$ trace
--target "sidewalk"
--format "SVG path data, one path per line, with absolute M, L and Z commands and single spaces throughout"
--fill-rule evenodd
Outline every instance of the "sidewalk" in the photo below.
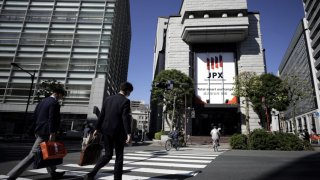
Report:
M 212 148 L 212 144 L 205 144 L 191 143 L 187 143 L 187 146 L 185 147 L 198 148 Z M 157 140 L 153 139 L 152 141 L 144 141 L 151 144 L 149 145 L 151 146 L 159 146 L 164 147 L 165 141 Z M 220 143 L 219 149 L 231 149 L 231 147 L 229 143 Z
M 210 144 L 204 144 L 190 143 L 192 144 L 188 143 L 187 142 L 187 147 L 196 148 L 212 148 L 212 145 Z M 165 141 L 157 140 L 154 139 L 150 141 L 144 141 L 150 145 L 148 146 L 159 146 L 164 147 Z M 219 149 L 226 149 L 230 150 L 232 149 L 230 145 L 230 143 L 220 143 Z M 312 146 L 314 149 L 314 151 L 320 152 L 320 145 L 314 144 L 312 144 Z

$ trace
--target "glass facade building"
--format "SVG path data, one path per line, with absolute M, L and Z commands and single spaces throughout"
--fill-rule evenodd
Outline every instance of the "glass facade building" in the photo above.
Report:
M 44 81 L 54 79 L 63 84 L 67 90 L 68 95 L 62 102 L 62 113 L 67 114 L 80 115 L 83 119 L 93 117 L 93 106 L 101 107 L 103 97 L 116 93 L 119 89 L 119 84 L 127 79 L 131 34 L 130 6 L 128 0 L 0 0 L 0 110 L 2 115 L 7 112 L 23 112 L 26 107 L 31 81 L 30 75 L 18 68 L 10 65 L 15 63 L 28 72 L 35 72 L 35 78 L 30 101 L 29 112 L 32 112 L 37 102 L 35 96 L 38 84 Z
M 311 122 L 313 112 L 317 110 L 318 107 L 316 91 L 315 93 L 316 86 L 313 74 L 314 74 L 313 67 L 312 69 L 311 59 L 309 51 L 311 50 L 310 46 L 308 42 L 308 35 L 305 21 L 301 21 L 297 28 L 294 36 L 279 67 L 279 74 L 280 78 L 289 80 L 293 82 L 287 82 L 293 87 L 298 88 L 298 87 L 307 89 L 303 92 L 309 93 L 303 96 L 297 103 L 295 107 L 291 106 L 288 106 L 287 110 L 283 112 L 283 119 L 288 121 L 283 129 L 289 131 L 293 131 L 292 127 L 292 120 L 293 112 L 294 110 L 297 117 L 296 122 L 299 133 L 304 129 L 303 125 L 307 127 L 309 123 L 303 123 L 302 119 L 306 119 L 306 121 Z M 305 84 L 301 85 L 293 81 L 302 82 Z
M 315 61 L 316 62 L 314 62 L 317 73 L 318 86 L 319 86 L 320 74 L 320 17 L 320 1 L 307 0 L 303 0 L 305 15 L 305 19 L 306 19 L 311 41 L 312 55 Z
M 320 101 L 320 93 L 319 89 L 320 71 L 320 23 L 319 19 L 320 13 L 320 1 L 302 0 L 305 14 L 305 17 L 298 26 L 279 68 L 279 75 L 282 79 L 294 75 L 299 77 L 299 79 L 303 81 L 305 87 L 299 87 L 309 89 L 306 97 L 302 98 L 296 103 L 295 114 L 295 119 L 293 119 L 293 108 L 291 105 L 284 113 L 282 119 L 284 123 L 283 130 L 289 132 L 293 132 L 295 123 L 298 132 L 302 132 L 302 130 L 307 129 L 309 133 L 320 133 L 320 111 L 319 107 Z

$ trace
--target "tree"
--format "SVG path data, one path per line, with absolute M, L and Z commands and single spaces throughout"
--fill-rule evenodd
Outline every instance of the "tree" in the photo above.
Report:
M 258 76 L 253 72 L 242 72 L 237 76 L 235 78 L 234 87 L 233 91 L 233 95 L 237 96 L 238 97 L 244 97 L 245 99 L 245 119 L 246 129 L 248 136 L 250 133 L 249 110 L 250 96 L 256 92 L 252 92 L 255 88 L 252 87 L 259 85 L 258 84 L 258 80 L 257 82 Z
M 38 101 L 40 101 L 44 98 L 49 97 L 54 89 L 59 88 L 64 88 L 64 85 L 59 82 L 55 79 L 51 79 L 49 80 L 43 81 L 42 83 L 38 85 L 36 94 Z M 67 92 L 65 92 L 65 97 L 67 94 Z
M 304 100 L 310 98 L 314 99 L 314 90 L 313 90 L 311 82 L 294 73 L 293 73 L 286 75 L 284 79 L 285 86 L 288 92 L 288 96 L 289 104 L 292 110 L 292 116 L 294 132 L 297 136 L 298 135 L 296 122 L 295 117 L 296 119 L 296 112 L 297 104 L 298 104 Z
M 262 74 L 258 77 L 256 85 L 252 87 L 251 94 L 248 95 L 251 97 L 249 97 L 255 112 L 259 113 L 260 119 L 264 119 L 266 120 L 264 124 L 266 124 L 265 129 L 266 127 L 266 130 L 270 131 L 270 122 L 271 124 L 270 118 L 271 110 L 274 109 L 281 111 L 285 110 L 289 104 L 288 93 L 287 89 L 285 85 L 281 79 L 273 74 L 268 73 L 266 74 Z
M 152 84 L 151 97 L 152 102 L 157 103 L 165 108 L 163 111 L 166 123 L 169 125 L 171 131 L 173 126 L 177 124 L 182 117 L 178 112 L 183 109 L 185 103 L 185 99 L 191 99 L 189 98 L 185 98 L 185 95 L 189 97 L 193 95 L 194 89 L 193 80 L 185 74 L 180 71 L 174 69 L 172 70 L 164 70 L 159 73 L 155 78 Z M 168 114 L 169 120 L 167 117 Z

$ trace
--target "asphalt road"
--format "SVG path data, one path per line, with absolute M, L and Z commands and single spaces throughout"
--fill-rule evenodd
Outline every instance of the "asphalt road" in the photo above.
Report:
M 221 180 L 320 180 L 320 152 L 316 151 L 299 151 L 301 152 L 293 151 L 251 151 L 233 150 L 224 153 L 218 157 L 210 164 L 198 175 L 190 179 L 193 180 L 204 180 L 208 179 Z
M 298 152 L 294 151 L 256 151 L 230 150 L 214 153 L 210 146 L 206 145 L 202 146 L 190 146 L 185 148 L 181 148 L 181 151 L 170 151 L 164 155 L 177 156 L 172 158 L 173 162 L 166 162 L 167 164 L 192 165 L 192 163 L 180 163 L 174 161 L 177 157 L 182 159 L 182 156 L 186 154 L 193 154 L 195 158 L 204 157 L 208 156 L 209 163 L 204 163 L 204 168 L 197 168 L 195 162 L 194 167 L 183 168 L 181 167 L 173 167 L 168 169 L 168 167 L 160 167 L 144 165 L 147 168 L 159 168 L 156 170 L 167 169 L 166 171 L 174 170 L 181 171 L 186 169 L 193 172 L 192 176 L 166 175 L 155 175 L 150 172 L 134 172 L 130 178 L 135 177 L 148 177 L 148 179 L 181 179 L 204 180 L 288 180 L 307 180 L 320 179 L 319 169 L 320 165 L 320 151 L 302 151 Z M 4 175 L 20 161 L 30 150 L 32 143 L 0 142 L 0 175 Z M 125 153 L 129 156 L 135 157 L 144 153 L 153 153 L 158 152 L 165 153 L 163 148 L 159 144 L 139 143 L 139 144 L 125 148 Z M 68 150 L 68 154 L 64 161 L 64 164 L 76 163 L 79 159 L 80 145 L 79 141 L 65 142 Z M 46 174 L 34 176 L 34 174 L 27 172 L 23 174 L 23 178 L 46 180 L 51 178 Z M 81 179 L 81 176 L 67 176 L 63 179 Z M 101 178 L 106 175 L 110 177 L 107 173 L 112 174 L 112 170 L 107 170 L 106 174 L 102 174 Z M 157 159 L 164 158 L 161 154 L 155 154 Z M 129 170 L 124 173 L 130 176 L 133 171 Z M 210 159 L 213 154 L 217 156 L 213 159 Z M 134 166 L 128 164 L 123 167 Z M 149 161 L 143 160 L 144 163 Z M 89 171 L 89 169 L 84 170 Z

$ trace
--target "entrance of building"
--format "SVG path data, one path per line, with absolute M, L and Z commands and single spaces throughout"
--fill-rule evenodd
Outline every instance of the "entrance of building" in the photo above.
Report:
M 221 134 L 224 136 L 232 135 L 232 134 L 241 132 L 241 125 L 240 112 L 238 111 L 238 107 L 201 107 L 196 109 L 196 116 L 194 120 L 193 118 L 192 125 L 192 136 L 210 136 L 210 132 L 214 125 L 221 128 Z

